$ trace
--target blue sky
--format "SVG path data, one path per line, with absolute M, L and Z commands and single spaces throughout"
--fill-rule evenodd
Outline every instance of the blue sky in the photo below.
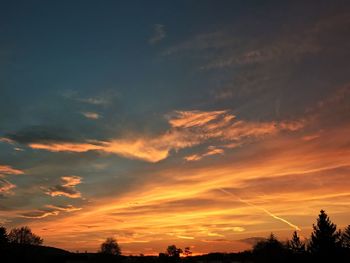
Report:
M 349 130 L 349 44 L 350 5 L 345 1 L 180 1 L 5 1 L 0 11 L 0 222 L 9 228 L 25 224 L 30 226 L 43 237 L 47 244 L 73 250 L 78 249 L 95 251 L 104 238 L 115 235 L 127 253 L 157 254 L 170 243 L 193 246 L 195 253 L 246 249 L 245 239 L 274 231 L 283 236 L 288 236 L 292 226 L 260 213 L 265 209 L 288 220 L 307 234 L 318 210 L 323 208 L 334 214 L 340 225 L 345 225 L 350 201 L 346 188 L 349 184 L 349 141 L 346 135 Z M 239 198 L 228 201 L 224 197 L 227 191 L 233 194 Z

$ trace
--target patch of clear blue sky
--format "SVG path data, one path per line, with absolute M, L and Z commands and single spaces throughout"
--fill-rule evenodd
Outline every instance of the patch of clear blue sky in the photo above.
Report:
M 8 131 L 17 130 L 19 126 L 47 124 L 53 120 L 60 125 L 66 125 L 75 121 L 86 128 L 83 120 L 72 112 L 95 110 L 117 122 L 123 120 L 110 115 L 127 116 L 137 122 L 143 122 L 139 115 L 148 114 L 150 120 L 174 109 L 189 109 L 198 107 L 203 109 L 234 108 L 246 103 L 250 98 L 240 98 L 233 103 L 211 101 L 213 88 L 217 82 L 225 84 L 234 75 L 240 74 L 241 69 L 204 72 L 198 70 L 200 58 L 190 55 L 176 59 L 178 53 L 169 58 L 161 55 L 167 48 L 181 43 L 196 35 L 233 29 L 238 38 L 256 38 L 264 45 L 264 41 L 273 39 L 288 28 L 296 31 L 320 16 L 329 9 L 330 1 L 319 1 L 311 3 L 283 3 L 276 1 L 189 1 L 7 1 L 3 3 L 0 12 L 1 25 L 0 29 L 1 39 L 1 103 L 3 110 L 0 116 L 1 123 L 0 127 Z M 76 97 L 83 98 L 97 96 L 107 90 L 114 90 L 118 96 L 117 104 L 108 110 L 85 105 L 73 105 L 75 101 L 68 101 L 60 97 L 64 93 L 74 91 Z M 148 43 L 155 24 L 163 24 L 166 37 L 154 45 Z M 294 69 L 295 76 L 288 81 L 297 83 L 306 79 Z M 306 66 L 313 66 L 317 61 L 306 62 Z M 287 93 L 296 91 L 287 87 Z M 283 85 L 288 87 L 287 79 Z

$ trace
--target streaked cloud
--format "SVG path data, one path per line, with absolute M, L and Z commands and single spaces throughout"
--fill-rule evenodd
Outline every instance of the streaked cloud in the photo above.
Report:
M 80 143 L 60 142 L 52 142 L 48 143 L 30 143 L 29 146 L 33 149 L 47 150 L 53 152 L 65 152 L 63 151 L 72 152 L 85 152 L 93 150 L 98 150 L 102 149 L 102 145 L 97 145 L 90 143 Z
M 304 125 L 303 121 L 260 122 L 256 122 L 240 120 L 227 111 L 176 111 L 167 115 L 170 128 L 164 133 L 154 137 L 139 135 L 129 138 L 115 139 L 108 141 L 89 141 L 81 143 L 65 142 L 46 142 L 30 143 L 28 146 L 34 149 L 46 150 L 54 152 L 77 152 L 98 151 L 112 154 L 116 154 L 127 158 L 144 160 L 150 162 L 157 162 L 167 158 L 171 150 L 177 151 L 207 142 L 209 140 L 216 140 L 222 144 L 224 143 L 241 142 L 246 139 L 257 139 L 283 131 L 295 131 L 301 129 Z M 217 149 L 208 152 L 205 156 L 221 153 L 223 151 Z
M 99 92 L 87 95 L 84 92 L 84 95 L 72 90 L 67 90 L 62 93 L 62 97 L 84 104 L 88 104 L 92 106 L 96 106 L 105 107 L 110 106 L 114 100 L 118 98 L 121 95 L 115 90 L 110 89 L 106 89 Z
M 180 166 L 150 172 L 152 178 L 130 192 L 115 198 L 111 196 L 96 202 L 85 210 L 58 222 L 54 221 L 34 226 L 39 232 L 41 227 L 50 228 L 58 224 L 54 233 L 42 232 L 50 239 L 68 235 L 65 225 L 94 225 L 96 216 L 105 223 L 94 228 L 78 227 L 74 231 L 89 233 L 100 233 L 101 237 L 107 232 L 121 236 L 120 242 L 130 249 L 136 249 L 138 242 L 146 241 L 150 244 L 160 239 L 162 244 L 167 241 L 166 236 L 174 242 L 193 241 L 198 247 L 207 247 L 203 243 L 227 242 L 227 240 L 237 240 L 249 238 L 253 233 L 271 231 L 271 225 L 277 226 L 279 233 L 289 235 L 295 225 L 301 228 L 303 235 L 308 235 L 310 225 L 320 206 L 330 211 L 343 213 L 350 202 L 348 173 L 350 165 L 347 146 L 349 140 L 344 139 L 350 128 L 344 126 L 340 129 L 335 127 L 320 134 L 319 140 L 327 142 L 321 148 L 316 140 L 304 141 L 300 135 L 280 133 L 268 140 L 256 142 L 253 153 L 228 153 L 227 160 L 209 165 L 204 162 L 198 167 Z M 220 192 L 221 186 L 233 193 L 233 196 Z M 95 242 L 91 241 L 85 247 L 94 247 Z M 132 228 L 136 233 L 126 234 Z M 239 246 L 248 248 L 251 243 Z M 118 226 L 114 226 L 115 220 L 119 220 Z M 309 220 L 305 224 L 305 217 Z M 142 227 L 138 224 L 142 220 Z
M 16 169 L 10 166 L 6 165 L 0 165 L 0 174 L 8 174 L 17 175 L 24 174 L 24 172 L 22 170 Z
M 224 154 L 224 150 L 221 148 L 217 148 L 213 146 L 209 146 L 207 152 L 200 154 L 195 154 L 183 157 L 187 161 L 197 161 L 203 158 L 203 157 L 221 154 Z
M 215 120 L 224 114 L 228 112 L 226 111 L 212 111 L 208 112 L 200 111 L 174 111 L 174 116 L 169 118 L 169 122 L 172 127 L 177 128 L 185 128 L 196 127 L 205 125 L 211 121 Z M 235 118 L 235 116 L 228 116 L 232 118 L 229 119 Z
M 238 38 L 232 37 L 231 33 L 229 38 L 224 30 L 218 30 L 218 31 L 203 33 L 192 36 L 191 38 L 167 48 L 163 53 L 163 55 L 170 55 L 177 54 L 183 52 L 192 52 L 196 50 L 202 51 L 210 49 L 215 50 L 232 46 L 238 42 Z
M 75 207 L 71 205 L 63 206 L 46 205 L 45 208 L 40 209 L 32 211 L 22 213 L 21 216 L 25 218 L 34 219 L 41 219 L 50 216 L 56 216 L 60 214 L 62 212 L 73 212 L 81 210 L 82 208 Z
M 277 37 L 272 39 L 256 38 L 251 38 L 247 36 L 242 36 L 238 37 L 236 32 L 237 27 L 231 26 L 218 30 L 195 35 L 164 50 L 163 55 L 184 55 L 203 54 L 204 59 L 203 65 L 198 66 L 202 70 L 215 70 L 233 67 L 240 67 L 253 64 L 270 65 L 277 62 L 284 61 L 295 62 L 308 55 L 314 55 L 325 49 L 331 48 L 327 44 L 319 40 L 323 38 L 324 33 L 336 29 L 344 30 L 345 25 L 349 25 L 348 13 L 337 16 L 332 16 L 318 20 L 306 25 L 297 32 L 292 34 L 290 31 L 286 34 L 281 34 Z
M 87 118 L 90 119 L 96 120 L 100 118 L 101 117 L 98 113 L 92 112 L 81 112 L 82 115 Z
M 61 184 L 59 184 L 49 188 L 46 192 L 48 195 L 55 196 L 65 196 L 71 198 L 79 198 L 81 197 L 81 193 L 77 190 L 75 186 L 81 183 L 81 177 L 77 176 L 65 176 L 61 177 Z
M 14 144 L 15 142 L 15 141 L 9 138 L 2 137 L 1 139 L 0 137 L 0 142 L 3 143 Z
M 106 98 L 102 97 L 91 97 L 89 98 L 84 98 L 76 99 L 79 101 L 90 104 L 95 105 L 105 105 L 109 104 L 110 101 Z
M 5 179 L 0 177 L 0 197 L 3 196 L 9 195 L 12 194 L 12 190 L 17 187 L 15 186 L 17 185 L 12 184 L 12 183 Z

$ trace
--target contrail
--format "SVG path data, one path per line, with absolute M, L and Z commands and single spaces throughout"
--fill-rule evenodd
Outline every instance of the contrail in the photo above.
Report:
M 298 231 L 302 231 L 301 230 L 298 226 L 293 224 L 285 219 L 282 218 L 275 215 L 266 209 L 255 205 L 254 204 L 249 202 L 242 199 L 238 196 L 224 189 L 220 188 L 218 188 L 220 191 L 224 193 L 234 197 L 238 199 L 239 201 L 257 209 L 258 209 L 264 212 L 275 219 L 276 219 L 285 223 L 294 229 Z

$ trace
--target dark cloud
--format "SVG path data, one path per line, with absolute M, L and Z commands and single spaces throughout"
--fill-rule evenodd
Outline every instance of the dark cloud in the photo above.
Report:
M 10 133 L 3 136 L 12 140 L 19 143 L 23 144 L 27 144 L 36 142 L 59 141 L 65 141 L 70 140 L 74 141 L 76 139 L 72 136 L 70 136 L 71 132 L 68 130 L 62 127 L 37 126 L 30 126 L 32 127 L 27 127 L 16 132 Z

